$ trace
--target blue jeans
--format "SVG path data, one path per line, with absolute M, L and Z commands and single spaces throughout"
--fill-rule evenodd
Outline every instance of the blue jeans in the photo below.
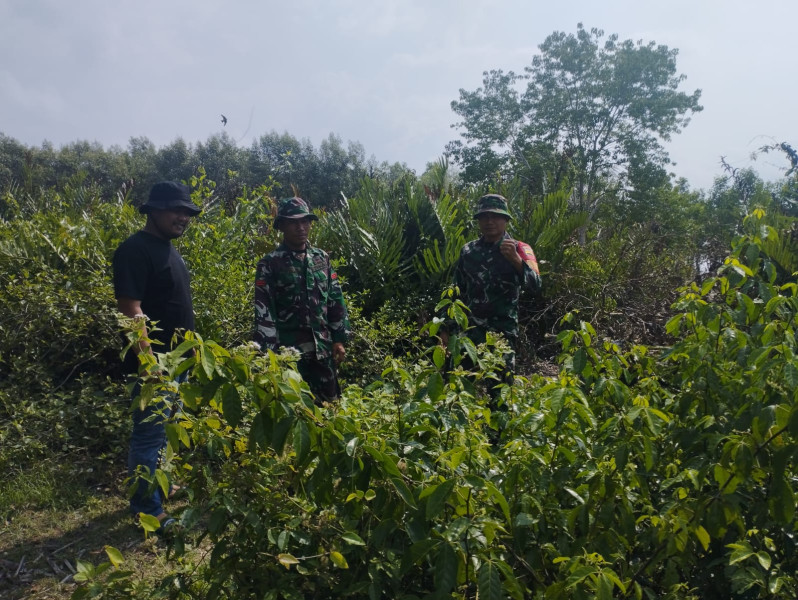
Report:
M 128 461 L 128 475 L 134 477 L 138 467 L 144 467 L 153 477 L 157 468 L 166 445 L 165 424 L 171 414 L 180 409 L 178 405 L 174 405 L 170 414 L 165 414 L 167 403 L 163 400 L 151 402 L 144 410 L 134 409 L 132 417 L 133 423 L 129 446 Z M 149 491 L 150 483 L 145 479 L 138 477 L 130 483 L 136 487 L 130 501 L 130 509 L 133 514 L 145 513 L 156 517 L 163 513 L 163 492 L 157 485 L 153 491 Z M 140 393 L 140 383 L 133 388 L 132 398 L 135 399 Z M 184 373 L 177 380 L 183 382 L 186 378 Z

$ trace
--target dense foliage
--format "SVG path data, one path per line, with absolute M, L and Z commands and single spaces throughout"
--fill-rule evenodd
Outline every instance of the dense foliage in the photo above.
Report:
M 672 313 L 664 292 L 652 321 L 676 340 L 656 349 L 633 342 L 621 325 L 636 292 L 642 301 L 656 278 L 662 288 L 689 276 L 692 253 L 663 256 L 669 237 L 632 224 L 582 246 L 562 244 L 581 222 L 566 206 L 565 194 L 536 199 L 519 194 L 513 227 L 546 252 L 546 311 L 572 306 L 604 323 L 602 333 L 573 313 L 558 326 L 559 376 L 526 375 L 501 393 L 506 410 L 490 411 L 485 390 L 501 362 L 501 339 L 479 349 L 454 336 L 447 355 L 433 342 L 439 320 L 420 333 L 417 320 L 450 311 L 453 318 L 468 319 L 446 282 L 446 262 L 430 262 L 431 247 L 443 258 L 451 230 L 453 245 L 476 234 L 467 222 L 475 195 L 366 181 L 345 212 L 323 215 L 313 235 L 335 249 L 356 329 L 340 405 L 315 408 L 288 355 L 261 355 L 249 346 L 251 278 L 257 258 L 277 241 L 270 225 L 273 201 L 269 187 L 246 189 L 232 202 L 220 202 L 202 170 L 188 182 L 207 211 L 178 243 L 192 270 L 200 335 L 189 341 L 197 358 L 183 361 L 180 350 L 159 356 L 169 374 L 162 384 L 178 392 L 186 410 L 169 425 L 170 457 L 154 486 L 177 477 L 188 491 L 189 504 L 179 516 L 185 529 L 171 543 L 175 572 L 156 588 L 136 583 L 123 568 L 123 556 L 109 547 L 110 562 L 98 567 L 82 562 L 76 595 L 220 597 L 475 597 L 730 597 L 791 597 L 797 592 L 794 503 L 796 439 L 796 286 L 786 268 L 795 251 L 786 217 L 760 210 L 749 216 L 719 274 L 680 291 Z M 120 342 L 109 277 L 110 253 L 142 220 L 123 192 L 108 201 L 90 185 L 76 185 L 63 194 L 52 192 L 37 198 L 7 192 L 3 199 L 10 212 L 2 223 L 2 356 L 3 464 L 17 465 L 65 452 L 118 456 L 126 427 L 124 382 L 116 369 Z M 398 244 L 403 284 L 376 302 L 365 283 L 384 256 L 374 252 L 368 264 L 357 254 L 396 244 L 389 224 L 416 233 L 414 247 Z M 475 357 L 479 370 L 472 377 L 456 366 L 465 354 Z M 178 385 L 172 378 L 189 369 L 189 382 Z M 540 340 L 539 331 L 527 323 L 527 339 Z M 144 389 L 145 400 L 158 386 Z
M 174 558 L 185 557 L 195 545 L 212 545 L 202 562 L 178 571 L 163 584 L 186 597 L 336 598 L 346 596 L 381 598 L 458 597 L 501 598 L 665 598 L 794 597 L 798 589 L 794 483 L 798 432 L 798 364 L 795 333 L 798 322 L 798 287 L 794 281 L 781 285 L 761 243 L 777 234 L 755 214 L 718 277 L 683 289 L 668 327 L 677 341 L 658 356 L 642 345 L 623 350 L 598 336 L 589 324 L 569 318 L 559 338 L 564 348 L 559 376 L 547 380 L 536 375 L 502 391 L 507 411 L 490 412 L 482 386 L 499 364 L 501 347 L 474 348 L 464 337 L 450 340 L 453 362 L 449 368 L 439 346 L 412 360 L 388 360 L 380 382 L 365 389 L 350 386 L 339 406 L 321 410 L 313 404 L 288 355 L 260 355 L 247 345 L 230 349 L 196 338 L 185 343 L 197 351 L 196 359 L 180 360 L 182 348 L 161 359 L 171 376 L 190 368 L 190 382 L 178 386 L 186 411 L 169 426 L 172 472 L 189 486 L 190 506 L 180 517 L 188 531 L 173 542 Z M 457 367 L 464 354 L 475 356 L 480 368 L 474 380 Z M 446 293 L 440 307 L 459 320 L 468 319 L 461 306 Z
M 138 209 L 152 181 L 184 179 L 204 212 L 175 243 L 191 270 L 197 329 L 177 350 L 156 355 L 164 375 L 143 385 L 139 404 L 168 391 L 184 408 L 169 419 L 167 458 L 150 483 L 165 490 L 179 480 L 187 499 L 175 513 L 182 525 L 165 542 L 170 571 L 161 581 L 143 580 L 127 568 L 124 553 L 107 546 L 107 561 L 80 560 L 73 598 L 549 598 L 784 598 L 798 596 L 795 494 L 798 483 L 798 283 L 798 156 L 786 142 L 760 150 L 784 152 L 792 167 L 783 182 L 765 184 L 754 172 L 731 168 L 705 193 L 669 179 L 660 141 L 686 124 L 687 113 L 699 110 L 698 95 L 679 92 L 674 49 L 616 39 L 579 26 L 576 36 L 554 33 L 526 72 L 530 84 L 522 95 L 512 87 L 521 78 L 495 70 L 486 76 L 484 89 L 462 94 L 454 109 L 463 119 L 466 143 L 449 147 L 460 173 L 443 158 L 418 177 L 402 166 L 367 160 L 361 146 L 330 136 L 317 151 L 308 141 L 270 132 L 245 150 L 224 135 L 193 145 L 178 140 L 163 148 L 136 137 L 125 150 L 80 142 L 60 148 L 28 148 L 0 134 L 0 489 L 13 485 L 15 474 L 46 461 L 124 464 L 132 382 L 120 372 L 119 353 L 140 334 L 115 308 L 109 268 L 114 248 L 144 223 Z M 261 353 L 250 344 L 255 264 L 279 239 L 272 226 L 276 198 L 295 193 L 305 196 L 319 215 L 310 239 L 330 253 L 343 285 L 353 329 L 338 403 L 317 407 L 295 368 L 296 354 Z M 462 244 L 477 237 L 472 208 L 488 190 L 510 197 L 510 234 L 533 245 L 542 268 L 543 294 L 522 299 L 518 374 L 494 401 L 488 391 L 498 381 L 507 342 L 497 335 L 479 347 L 455 334 L 444 348 L 438 334 L 447 317 L 467 328 L 468 313 L 449 281 Z M 158 528 L 154 518 L 141 519 L 146 533 Z M 19 509 L 0 503 L 0 519 Z

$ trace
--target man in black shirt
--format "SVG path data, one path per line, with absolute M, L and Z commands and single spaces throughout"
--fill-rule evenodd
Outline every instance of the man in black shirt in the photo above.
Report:
M 131 236 L 118 247 L 113 258 L 113 281 L 119 311 L 130 318 L 146 318 L 157 323 L 158 329 L 147 333 L 146 337 L 161 344 L 162 350 L 169 350 L 174 333 L 179 330 L 194 330 L 194 319 L 189 274 L 184 261 L 170 241 L 180 237 L 187 228 L 191 218 L 202 212 L 191 200 L 188 186 L 172 182 L 162 182 L 153 186 L 147 203 L 138 209 L 148 217 L 144 228 Z M 128 460 L 128 471 L 132 476 L 143 466 L 153 475 L 166 442 L 163 412 L 164 402 L 156 402 L 143 409 L 134 409 Z M 129 506 L 134 514 L 144 513 L 157 517 L 164 530 L 172 521 L 164 511 L 159 490 L 149 493 L 147 482 L 137 478 Z M 125 365 L 130 372 L 137 372 L 141 363 L 138 354 L 152 353 L 153 349 L 148 342 L 142 341 L 127 358 Z M 138 385 L 133 396 L 138 395 Z

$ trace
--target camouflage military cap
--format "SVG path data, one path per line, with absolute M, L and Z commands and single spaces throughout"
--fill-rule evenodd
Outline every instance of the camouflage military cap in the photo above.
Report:
M 488 194 L 481 197 L 478 202 L 477 210 L 474 214 L 475 219 L 484 213 L 493 213 L 503 215 L 512 220 L 512 217 L 508 211 L 507 200 L 502 196 L 498 194 Z
M 283 199 L 279 201 L 277 215 L 274 220 L 275 228 L 281 219 L 300 219 L 308 217 L 312 220 L 316 220 L 319 218 L 311 212 L 307 204 L 302 198 L 296 197 L 292 197 Z

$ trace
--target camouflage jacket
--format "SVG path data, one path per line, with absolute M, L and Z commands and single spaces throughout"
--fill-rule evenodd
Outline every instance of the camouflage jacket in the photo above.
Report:
M 328 255 L 323 250 L 307 245 L 305 252 L 293 252 L 282 244 L 258 263 L 256 272 L 255 293 L 255 326 L 254 339 L 263 350 L 269 349 L 276 350 L 281 346 L 292 347 L 307 356 L 314 355 L 319 359 L 331 356 L 332 344 L 338 342 L 345 343 L 349 336 L 349 324 L 343 294 L 336 274 L 331 267 Z
M 523 261 L 522 273 L 518 273 L 509 261 L 501 254 L 500 245 L 504 239 L 513 239 L 505 232 L 503 239 L 494 243 L 488 243 L 481 238 L 468 243 L 463 247 L 455 270 L 454 283 L 459 287 L 462 299 L 471 311 L 468 316 L 470 325 L 476 326 L 483 334 L 487 330 L 503 333 L 512 344 L 518 336 L 518 302 L 521 288 L 536 291 L 540 289 L 541 282 L 537 269 L 537 261 L 531 248 L 523 242 L 516 242 L 517 250 Z

